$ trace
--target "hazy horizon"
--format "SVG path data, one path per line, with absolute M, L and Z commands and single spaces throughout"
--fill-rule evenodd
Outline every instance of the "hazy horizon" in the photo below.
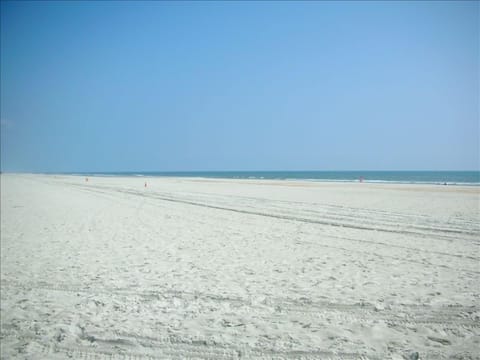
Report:
M 480 170 L 476 169 L 463 169 L 455 170 L 441 169 L 437 170 L 427 169 L 401 169 L 397 170 L 381 169 L 339 169 L 335 170 L 331 169 L 273 169 L 269 170 L 255 169 L 234 169 L 222 170 L 224 169 L 208 170 L 195 169 L 193 170 L 148 170 L 135 169 L 131 170 L 112 170 L 104 171 L 100 170 L 96 171 L 82 170 L 50 171 L 6 171 L 2 170 L 3 173 L 22 173 L 43 174 L 41 173 L 50 174 L 60 174 L 89 173 L 94 174 L 105 173 L 109 174 L 122 173 L 214 173 L 218 172 L 219 173 L 223 172 L 227 173 L 242 172 L 302 172 L 379 172 L 450 172 L 454 173 L 465 172 L 472 172 L 479 173 Z

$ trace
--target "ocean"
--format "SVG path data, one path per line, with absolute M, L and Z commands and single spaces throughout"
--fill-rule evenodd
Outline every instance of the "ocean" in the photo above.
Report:
M 75 173 L 75 175 L 102 176 L 142 176 L 187 177 L 216 178 L 239 179 L 264 179 L 287 180 L 300 180 L 340 182 L 357 182 L 361 181 L 369 183 L 377 182 L 380 183 L 435 184 L 460 185 L 480 185 L 480 171 L 174 171 L 161 172 L 153 171 L 137 172 L 93 172 Z

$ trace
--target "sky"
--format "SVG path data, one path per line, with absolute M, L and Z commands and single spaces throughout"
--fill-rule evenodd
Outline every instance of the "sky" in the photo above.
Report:
M 1 171 L 19 172 L 273 170 L 476 170 L 480 169 L 479 130 L 479 1 L 402 2 L 219 2 L 83 2 L 1 1 Z

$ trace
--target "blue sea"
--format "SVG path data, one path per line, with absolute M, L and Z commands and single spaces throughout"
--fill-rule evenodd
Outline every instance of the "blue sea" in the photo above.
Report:
M 472 185 L 480 186 L 480 171 L 193 171 L 163 172 L 148 171 L 144 172 L 100 172 L 74 173 L 78 175 L 101 176 L 136 176 L 181 177 L 219 178 L 234 179 L 264 179 L 287 180 L 303 180 L 333 182 L 359 182 L 361 178 L 363 182 L 423 184 Z

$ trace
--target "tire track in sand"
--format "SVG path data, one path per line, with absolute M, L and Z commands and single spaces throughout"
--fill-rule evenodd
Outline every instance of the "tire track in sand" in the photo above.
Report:
M 71 293 L 76 295 L 80 293 L 87 294 L 92 296 L 97 295 L 144 298 L 148 303 L 161 299 L 166 300 L 180 299 L 186 303 L 195 301 L 206 305 L 211 304 L 230 303 L 232 308 L 251 308 L 263 314 L 264 318 L 280 318 L 286 315 L 304 316 L 321 320 L 336 322 L 350 322 L 370 324 L 377 321 L 383 321 L 393 324 L 426 325 L 435 327 L 441 325 L 449 325 L 472 329 L 480 329 L 480 308 L 475 306 L 447 305 L 434 308 L 427 305 L 393 304 L 380 307 L 374 304 L 366 303 L 345 304 L 326 301 L 311 301 L 307 299 L 272 298 L 259 303 L 247 298 L 231 297 L 199 292 L 189 292 L 166 289 L 147 291 L 136 291 L 124 289 L 118 289 L 79 287 L 62 285 L 51 285 L 43 283 L 38 284 L 32 283 L 24 284 L 2 281 L 2 287 L 12 287 L 25 290 L 58 291 Z

